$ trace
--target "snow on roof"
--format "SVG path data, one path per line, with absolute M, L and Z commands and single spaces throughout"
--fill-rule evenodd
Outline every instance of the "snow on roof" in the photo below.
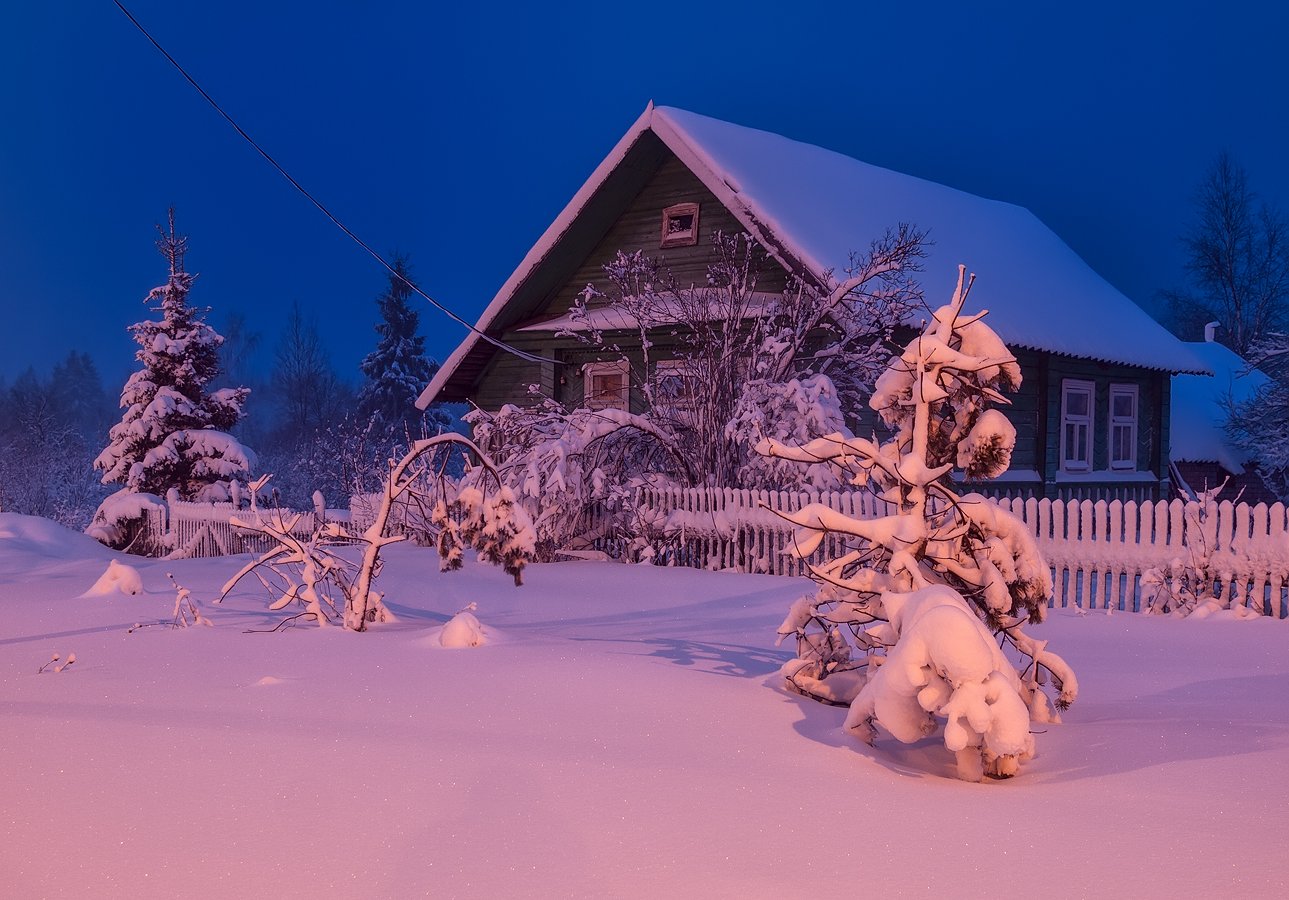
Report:
M 1095 272 L 1033 214 L 1021 207 L 986 199 L 914 177 L 873 166 L 832 151 L 677 109 L 649 105 L 529 252 L 481 316 L 477 328 L 486 331 L 525 278 L 540 264 L 597 190 L 645 131 L 652 131 L 773 254 L 785 249 L 794 259 L 779 259 L 792 271 L 800 265 L 818 277 L 830 269 L 841 275 L 853 251 L 863 252 L 874 238 L 903 221 L 930 231 L 922 282 L 930 300 L 951 288 L 960 262 L 978 274 L 974 299 L 992 312 L 989 324 L 1011 345 L 1174 372 L 1209 373 L 1184 344 Z M 426 407 L 479 340 L 472 332 L 446 361 L 417 402 Z
M 1228 394 L 1239 403 L 1250 399 L 1255 391 L 1270 380 L 1265 374 L 1255 369 L 1250 370 L 1245 360 L 1226 347 L 1216 342 L 1198 342 L 1185 345 L 1202 359 L 1215 374 L 1214 378 L 1184 374 L 1172 378 L 1170 456 L 1174 462 L 1216 462 L 1232 474 L 1241 474 L 1251 455 L 1229 444 L 1224 431 L 1226 414 L 1221 405 Z
M 681 143 L 711 172 L 703 181 L 720 185 L 816 273 L 831 269 L 841 276 L 852 252 L 866 250 L 870 241 L 898 223 L 908 222 L 928 231 L 930 240 L 921 280 L 931 305 L 953 285 L 959 263 L 978 275 L 972 300 L 991 311 L 990 324 L 1008 344 L 1098 360 L 1165 370 L 1202 373 L 1207 370 L 1178 339 L 1102 278 L 1031 212 L 1015 205 L 987 199 L 862 162 L 836 152 L 677 109 L 656 108 L 653 128 L 673 150 Z

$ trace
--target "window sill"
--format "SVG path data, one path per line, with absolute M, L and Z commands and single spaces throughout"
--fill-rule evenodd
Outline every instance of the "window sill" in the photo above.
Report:
M 1132 483 L 1153 483 L 1159 480 L 1155 474 L 1149 471 L 1107 470 L 1095 470 L 1088 472 L 1069 472 L 1057 471 L 1055 478 L 1056 483 L 1082 483 L 1105 482 Z

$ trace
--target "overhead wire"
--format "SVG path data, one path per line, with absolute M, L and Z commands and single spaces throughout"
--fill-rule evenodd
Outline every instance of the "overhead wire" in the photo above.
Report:
M 117 7 L 136 28 L 231 127 L 267 162 L 331 222 L 390 273 L 444 314 L 495 347 L 529 362 L 556 362 L 547 358 L 521 350 L 489 335 L 432 297 L 393 267 L 387 260 L 347 226 L 301 184 L 236 122 L 119 0 L 112 0 Z

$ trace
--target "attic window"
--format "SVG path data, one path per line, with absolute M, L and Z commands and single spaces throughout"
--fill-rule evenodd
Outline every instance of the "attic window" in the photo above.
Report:
M 660 247 L 695 246 L 698 242 L 699 205 L 695 203 L 680 203 L 663 209 Z

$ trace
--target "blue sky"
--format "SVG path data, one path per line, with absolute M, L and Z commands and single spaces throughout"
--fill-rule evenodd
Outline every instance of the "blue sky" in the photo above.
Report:
M 1285 66 L 1278 61 L 1289 12 L 1271 3 L 1084 4 L 1050 9 L 1048 4 L 695 4 L 496 4 L 470 10 L 409 2 L 184 3 L 131 0 L 125 4 L 258 141 L 355 231 L 384 253 L 407 252 L 421 286 L 472 321 L 541 232 L 650 99 L 836 149 L 870 162 L 1029 207 L 1113 284 L 1142 304 L 1182 280 L 1181 235 L 1196 182 L 1219 150 L 1230 149 L 1266 198 L 1289 207 Z M 107 0 L 9 6 L 0 31 L 0 375 L 10 380 L 30 363 L 43 370 L 74 348 L 91 350 L 111 391 L 134 365 L 126 325 L 146 316 L 142 298 L 165 274 L 151 241 L 170 203 L 191 240 L 189 267 L 201 274 L 192 301 L 209 306 L 217 328 L 235 311 L 244 313 L 271 350 L 293 300 L 314 316 L 342 374 L 357 379 L 357 361 L 374 346 L 375 298 L 387 280 L 380 269 L 255 155 Z M 424 307 L 421 321 L 431 353 L 442 360 L 463 336 L 461 327 Z

